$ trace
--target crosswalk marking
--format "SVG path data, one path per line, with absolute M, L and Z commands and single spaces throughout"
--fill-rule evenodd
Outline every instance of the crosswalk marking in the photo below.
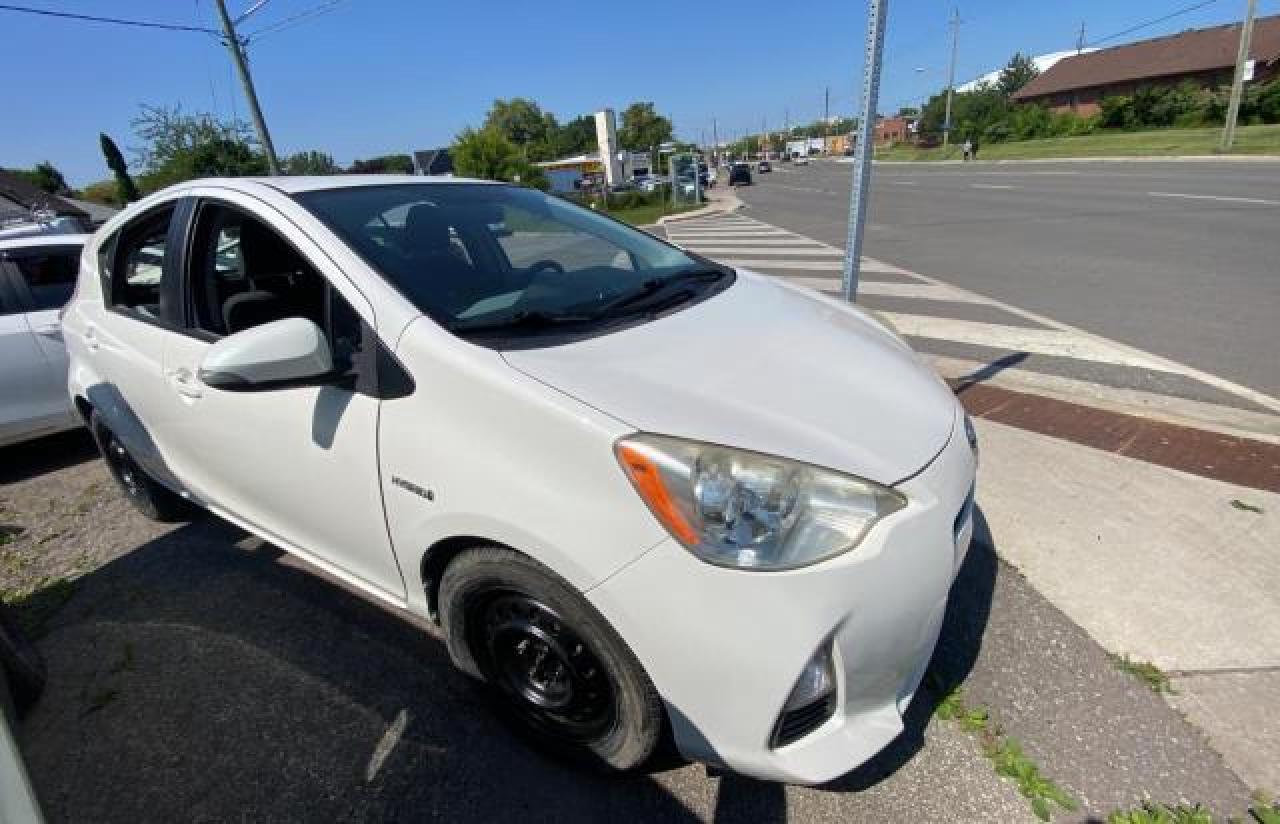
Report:
M 874 309 L 874 298 L 887 298 L 877 315 L 934 358 L 967 346 L 994 352 L 1025 353 L 1027 362 L 1001 369 L 1001 380 L 1016 380 L 1018 374 L 1041 375 L 1037 370 L 1071 368 L 1084 377 L 1080 382 L 1096 388 L 1099 398 L 1106 398 L 1111 385 L 1092 383 L 1096 370 L 1129 370 L 1143 386 L 1153 386 L 1173 403 L 1182 397 L 1190 405 L 1213 406 L 1196 398 L 1217 397 L 1244 415 L 1251 406 L 1280 414 L 1280 400 L 1165 358 L 1113 341 L 882 261 L 864 258 L 860 270 L 859 292 Z M 844 250 L 743 215 L 672 222 L 663 227 L 669 241 L 729 265 L 774 276 L 790 284 L 831 294 L 840 293 Z M 1214 406 L 1228 411 L 1230 406 Z

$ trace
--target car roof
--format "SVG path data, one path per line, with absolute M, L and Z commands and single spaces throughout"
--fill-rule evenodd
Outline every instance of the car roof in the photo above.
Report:
M 0 238 L 0 250 L 59 245 L 71 245 L 82 246 L 92 236 L 88 234 L 54 233 L 46 233 L 12 238 Z
M 329 189 L 410 184 L 417 185 L 483 184 L 500 185 L 500 182 L 461 177 L 383 174 L 353 174 L 351 175 L 297 176 L 283 175 L 279 176 L 217 179 L 218 180 L 188 181 L 186 185 L 196 185 L 215 182 L 220 185 L 234 185 L 248 181 L 270 186 L 288 194 Z

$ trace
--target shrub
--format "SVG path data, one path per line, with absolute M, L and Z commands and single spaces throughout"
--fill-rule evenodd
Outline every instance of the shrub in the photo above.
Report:
M 95 203 L 112 206 L 122 205 L 119 199 L 119 190 L 115 180 L 105 180 L 86 185 L 80 192 L 79 197 L 84 200 Z
M 1133 103 L 1131 98 L 1122 96 L 1105 97 L 1100 101 L 1099 124 L 1101 128 L 1120 129 L 1129 129 L 1135 125 Z

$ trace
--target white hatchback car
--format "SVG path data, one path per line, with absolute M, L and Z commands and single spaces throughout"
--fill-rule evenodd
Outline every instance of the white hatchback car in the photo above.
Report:
M 74 290 L 86 234 L 36 234 L 28 236 L 0 239 L 0 446 L 80 426 L 82 422 L 68 399 L 65 388 L 68 360 L 57 315 Z
M 353 176 L 194 181 L 154 194 L 108 222 L 93 239 L 63 326 L 71 355 L 70 391 L 122 487 L 144 513 L 173 518 L 192 501 L 335 574 L 375 598 L 441 622 L 454 663 L 503 698 L 513 721 L 545 743 L 621 771 L 644 763 L 668 728 L 684 755 L 755 776 L 806 783 L 828 781 L 865 761 L 895 737 L 936 642 L 950 586 L 970 540 L 976 443 L 957 400 L 902 342 L 861 311 L 785 282 L 717 264 L 590 211 L 530 189 L 475 181 Z

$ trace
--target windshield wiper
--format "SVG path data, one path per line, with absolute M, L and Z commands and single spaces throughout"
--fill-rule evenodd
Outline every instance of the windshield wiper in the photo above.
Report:
M 477 332 L 518 329 L 539 329 L 565 324 L 583 323 L 594 320 L 595 316 L 549 313 L 536 310 L 522 310 L 500 320 L 468 321 L 459 321 L 448 325 L 447 329 L 452 333 L 469 332 Z
M 600 318 L 644 310 L 654 304 L 651 302 L 644 306 L 638 306 L 641 302 L 658 294 L 677 284 L 685 284 L 697 281 L 718 281 L 727 275 L 722 269 L 690 269 L 667 277 L 649 279 L 644 282 L 636 290 L 624 294 L 606 303 L 593 313 L 593 317 Z

